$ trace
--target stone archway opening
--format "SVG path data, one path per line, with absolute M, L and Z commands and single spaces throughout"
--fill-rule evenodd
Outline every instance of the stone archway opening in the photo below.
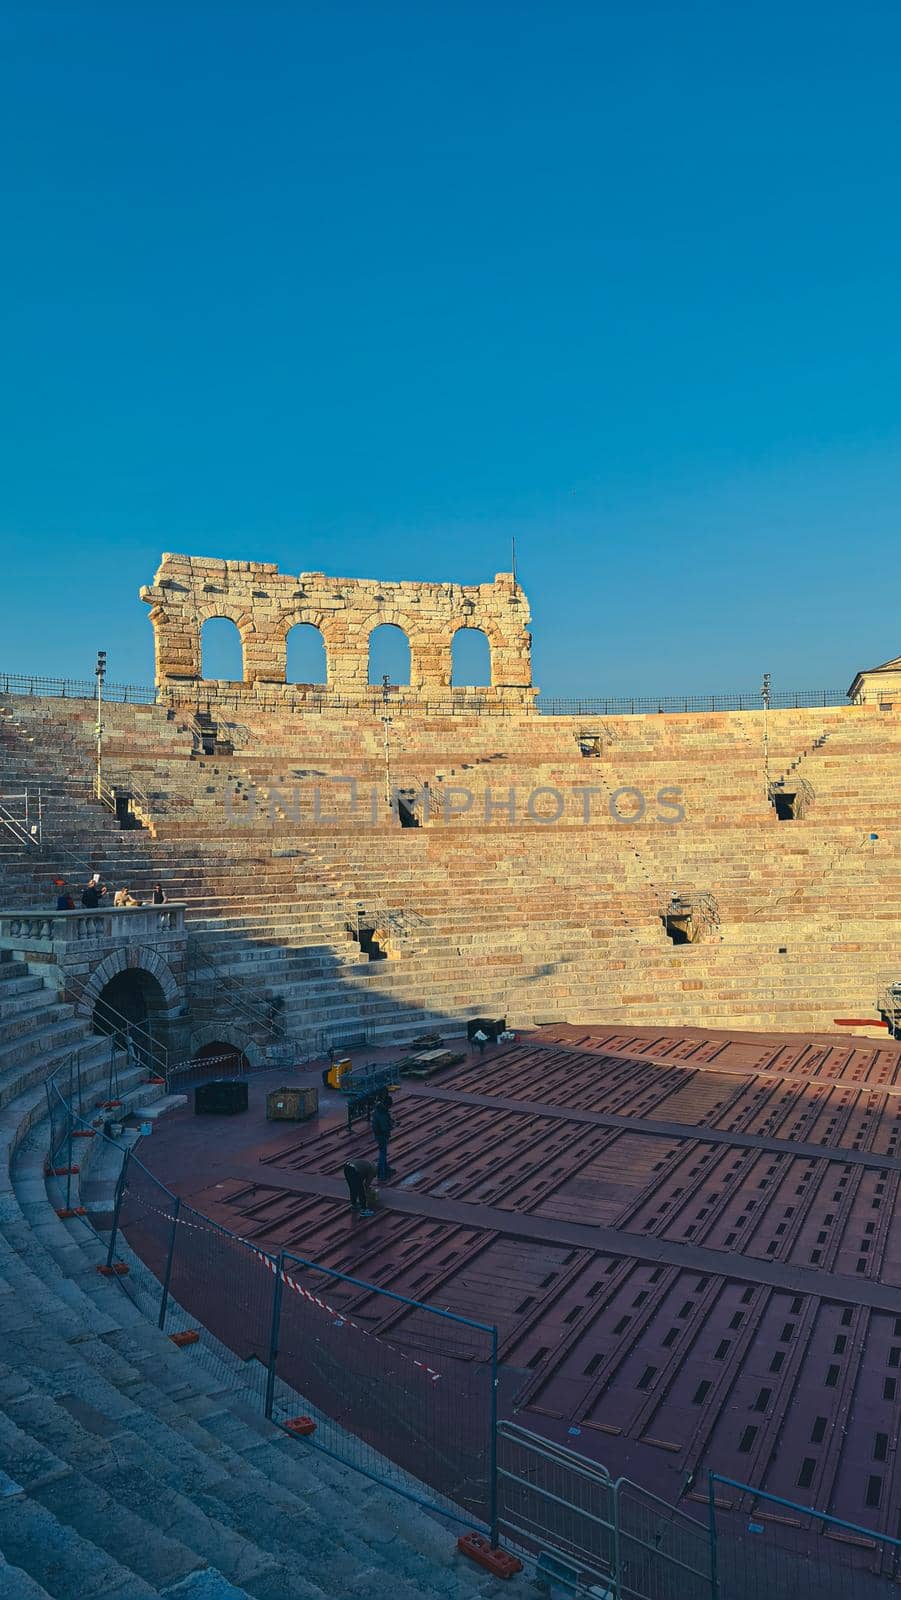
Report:
M 106 982 L 94 1000 L 91 1021 L 93 1033 L 111 1038 L 118 1049 L 126 1049 L 130 1044 L 137 1057 L 150 1065 L 160 1057 L 160 1048 L 167 1034 L 168 1007 L 162 987 L 152 974 L 138 967 L 128 967 L 117 973 Z
M 492 686 L 491 646 L 487 635 L 482 629 L 475 627 L 461 627 L 455 631 L 452 642 L 452 668 L 451 683 L 453 688 L 483 688 Z
M 321 630 L 315 624 L 300 622 L 291 627 L 286 636 L 286 682 L 298 686 L 326 685 L 327 680 L 327 664 L 325 644 Z
M 368 681 L 370 685 L 381 685 L 386 674 L 391 685 L 409 686 L 411 678 L 411 654 L 408 636 L 402 628 L 392 623 L 382 623 L 373 628 L 369 640 L 369 662 Z
M 214 1077 L 229 1077 L 243 1075 L 250 1069 L 246 1054 L 240 1047 L 229 1041 L 221 1040 L 212 1040 L 195 1051 L 192 1057 L 192 1064 L 207 1071 Z
M 201 662 L 201 675 L 204 680 L 243 682 L 245 675 L 243 644 L 240 631 L 235 622 L 227 617 L 208 617 L 202 624 L 200 636 Z

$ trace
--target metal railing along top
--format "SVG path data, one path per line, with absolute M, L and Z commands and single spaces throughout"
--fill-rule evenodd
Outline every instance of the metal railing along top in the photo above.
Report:
M 274 686 L 267 692 L 251 684 L 199 681 L 161 686 L 105 683 L 103 700 L 114 703 L 177 705 L 197 713 L 235 709 L 295 712 L 367 711 L 379 717 L 386 711 L 426 715 L 522 715 L 526 709 L 520 699 L 508 699 L 489 688 L 462 689 L 433 697 L 394 685 L 386 698 L 380 690 L 349 697 L 332 691 L 326 687 Z M 539 714 L 555 716 L 616 715 L 762 710 L 762 696 L 759 690 L 719 691 L 713 693 L 559 696 L 538 694 L 533 704 Z M 0 672 L 0 692 L 8 695 L 95 700 L 96 681 Z M 847 706 L 849 696 L 838 688 L 772 690 L 770 696 L 770 709 L 797 709 Z M 535 692 L 526 686 L 525 695 Z
M 84 680 L 29 674 L 0 672 L 0 693 L 29 697 L 96 700 L 97 694 L 96 678 Z M 120 703 L 143 704 L 155 704 L 159 700 L 156 688 L 145 685 L 127 685 L 104 682 L 104 700 Z
M 541 695 L 536 703 L 538 711 L 543 715 L 568 716 L 698 713 L 722 711 L 751 711 L 764 709 L 761 690 L 747 691 L 723 691 L 710 694 L 662 695 L 559 697 Z M 849 702 L 846 694 L 838 688 L 771 691 L 769 702 L 770 709 L 782 710 L 847 706 Z

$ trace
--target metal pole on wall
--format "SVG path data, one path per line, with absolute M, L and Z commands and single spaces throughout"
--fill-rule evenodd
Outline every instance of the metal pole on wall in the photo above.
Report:
M 495 1325 L 492 1330 L 490 1416 L 489 1481 L 489 1512 L 490 1544 L 492 1549 L 497 1549 L 499 1545 L 498 1461 L 498 1331 Z
M 770 798 L 769 765 L 768 736 L 768 715 L 770 707 L 770 687 L 771 679 L 769 673 L 764 673 L 761 691 L 763 702 L 763 740 L 764 762 L 765 794 L 768 802 Z
M 180 1197 L 176 1197 L 172 1218 L 172 1226 L 167 1256 L 161 1304 L 158 1323 L 159 1329 L 163 1332 L 168 1301 L 180 1206 Z
M 112 1267 L 119 1222 L 120 1210 L 125 1188 L 128 1168 L 131 1155 L 131 1147 L 127 1147 L 125 1157 L 116 1187 L 113 1221 L 106 1263 L 108 1270 Z
M 101 799 L 102 788 L 102 692 L 106 668 L 106 651 L 98 651 L 95 672 L 97 680 L 96 756 L 96 798 Z
M 280 1320 L 284 1271 L 284 1252 L 280 1252 L 275 1267 L 275 1280 L 270 1337 L 264 1410 L 266 1418 L 271 1420 L 273 1410 L 277 1360 L 279 1349 Z
M 382 687 L 384 738 L 385 788 L 385 803 L 390 807 L 391 797 L 389 729 L 391 719 L 388 714 L 390 679 L 388 674 L 383 674 Z

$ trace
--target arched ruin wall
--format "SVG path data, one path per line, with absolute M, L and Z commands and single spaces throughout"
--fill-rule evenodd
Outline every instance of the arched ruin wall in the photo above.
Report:
M 432 697 L 451 690 L 453 634 L 461 628 L 481 629 L 489 639 L 492 667 L 492 692 L 527 707 L 533 704 L 528 603 L 513 574 L 499 573 L 492 583 L 472 586 L 444 583 L 381 583 L 375 580 L 334 578 L 321 573 L 282 574 L 275 565 L 165 554 L 152 585 L 141 588 L 140 597 L 149 607 L 155 638 L 157 683 L 162 689 L 202 684 L 201 627 L 208 618 L 225 617 L 235 622 L 242 640 L 245 686 L 286 683 L 286 635 L 296 623 L 311 623 L 322 632 L 326 653 L 329 691 L 352 698 L 368 692 L 370 633 L 382 623 L 395 624 L 407 634 L 411 655 L 410 690 Z

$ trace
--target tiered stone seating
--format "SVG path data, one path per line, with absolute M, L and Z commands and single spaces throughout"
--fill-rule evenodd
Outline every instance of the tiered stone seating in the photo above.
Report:
M 391 780 L 400 788 L 467 786 L 477 795 L 471 810 L 445 822 L 435 809 L 427 826 L 401 829 L 384 804 L 384 728 L 377 715 L 353 721 L 324 713 L 242 712 L 248 721 L 219 728 L 234 753 L 203 757 L 187 719 L 162 708 L 110 706 L 104 712 L 109 759 L 157 798 L 153 834 L 122 834 L 95 804 L 77 803 L 77 819 L 60 814 L 58 832 L 110 879 L 146 891 L 157 878 L 187 904 L 199 951 L 232 977 L 251 974 L 262 995 L 282 999 L 286 1025 L 303 1048 L 364 1028 L 372 1041 L 397 1039 L 486 1010 L 506 1013 L 515 1025 L 541 1017 L 831 1031 L 836 1017 L 873 1017 L 878 986 L 895 959 L 891 917 L 898 883 L 896 798 L 888 776 L 901 743 L 901 720 L 866 706 L 770 712 L 767 722 L 770 780 L 791 769 L 808 774 L 815 801 L 802 819 L 780 823 L 767 794 L 763 712 L 586 719 L 519 716 L 399 717 L 390 726 Z M 11 702 L 20 737 L 5 741 L 6 761 L 42 761 L 59 782 L 89 775 L 93 751 L 93 706 L 29 700 Z M 672 946 L 661 921 L 671 891 L 712 895 L 717 914 L 700 943 Z M 21 904 L 55 860 L 52 836 L 41 867 L 17 859 L 8 879 Z M 533 820 L 525 801 L 539 788 L 558 788 L 567 805 L 554 827 Z M 388 961 L 367 961 L 353 937 L 358 905 L 373 924 Z M 611 816 L 610 793 L 640 790 L 645 814 L 626 823 Z M 484 789 L 502 801 L 514 786 L 518 816 L 484 816 Z M 673 826 L 656 796 L 678 789 L 686 818 Z M 598 786 L 586 826 L 576 785 Z M 585 733 L 598 739 L 598 758 L 580 753 Z M 352 808 L 348 777 L 359 784 L 357 815 Z M 21 728 L 34 730 L 35 745 L 22 747 Z M 616 802 L 622 818 L 631 805 L 625 793 Z
M 497 1585 L 455 1555 L 452 1536 L 416 1508 L 287 1436 L 256 1413 L 204 1360 L 204 1344 L 179 1351 L 145 1317 L 118 1280 L 97 1276 L 106 1250 L 83 1216 L 58 1217 L 65 1180 L 44 1176 L 49 1137 L 44 1080 L 79 1047 L 86 1106 L 104 1095 L 109 1043 L 93 1038 L 24 962 L 0 959 L 0 1343 L 0 1592 L 5 1600 L 134 1600 L 158 1595 L 177 1600 L 332 1600 L 390 1592 L 401 1600 L 493 1594 Z M 80 1140 L 70 1208 L 77 1212 L 83 1180 L 114 1182 L 122 1151 L 97 1137 Z M 122 1061 L 119 1094 L 125 1113 L 160 1092 Z
M 833 1032 L 836 1017 L 872 1017 L 880 979 L 895 971 L 899 804 L 891 779 L 901 740 L 901 720 L 868 707 L 769 713 L 768 775 L 803 774 L 814 797 L 804 818 L 780 823 L 767 795 L 762 713 L 587 719 L 515 717 L 399 718 L 390 727 L 391 778 L 398 787 L 469 787 L 480 795 L 470 811 L 403 830 L 384 804 L 384 728 L 377 716 L 355 722 L 322 713 L 251 713 L 221 733 L 234 750 L 204 757 L 189 717 L 157 707 L 108 706 L 104 711 L 106 780 L 137 783 L 148 799 L 144 829 L 125 833 L 92 797 L 94 706 L 37 699 L 7 701 L 0 716 L 0 790 L 40 784 L 46 800 L 43 853 L 0 836 L 5 905 L 52 905 L 55 876 L 79 883 L 91 870 L 146 895 L 156 880 L 189 907 L 192 1015 L 230 1021 L 229 980 L 261 999 L 280 998 L 282 1025 L 301 1055 L 363 1029 L 372 1042 L 400 1040 L 431 1026 L 459 1029 L 467 1015 L 504 1012 L 514 1025 L 541 1018 Z M 0 958 L 0 1475 L 0 1592 L 6 1600 L 125 1600 L 155 1594 L 197 1600 L 323 1600 L 324 1596 L 475 1594 L 488 1586 L 449 1562 L 449 1540 L 410 1510 L 317 1456 L 313 1464 L 188 1352 L 176 1352 L 117 1284 L 95 1274 L 101 1248 L 82 1217 L 59 1218 L 59 1181 L 45 1178 L 47 1077 L 78 1049 L 86 1093 L 103 1093 L 110 1050 L 25 962 Z M 672 891 L 711 895 L 715 908 L 701 942 L 673 946 L 662 920 Z M 554 827 L 530 817 L 524 801 L 537 788 L 559 788 L 567 809 Z M 122 1060 L 119 1093 L 128 1109 L 150 1104 L 159 1090 Z M 112 1182 L 109 1146 L 85 1139 L 74 1192 L 86 1172 Z M 641 790 L 647 809 L 633 822 L 616 821 L 607 802 L 615 789 Z M 520 797 L 516 818 L 483 815 L 483 789 L 502 799 L 513 785 Z M 656 822 L 659 792 L 680 789 L 685 821 Z M 367 960 L 356 937 L 358 910 L 389 959 Z M 575 785 L 601 787 L 586 826 Z M 319 781 L 330 822 L 315 814 L 311 789 Z M 598 758 L 581 754 L 580 733 L 598 738 Z M 262 799 L 255 815 L 236 821 L 251 792 Z M 366 798 L 352 811 L 348 776 Z

